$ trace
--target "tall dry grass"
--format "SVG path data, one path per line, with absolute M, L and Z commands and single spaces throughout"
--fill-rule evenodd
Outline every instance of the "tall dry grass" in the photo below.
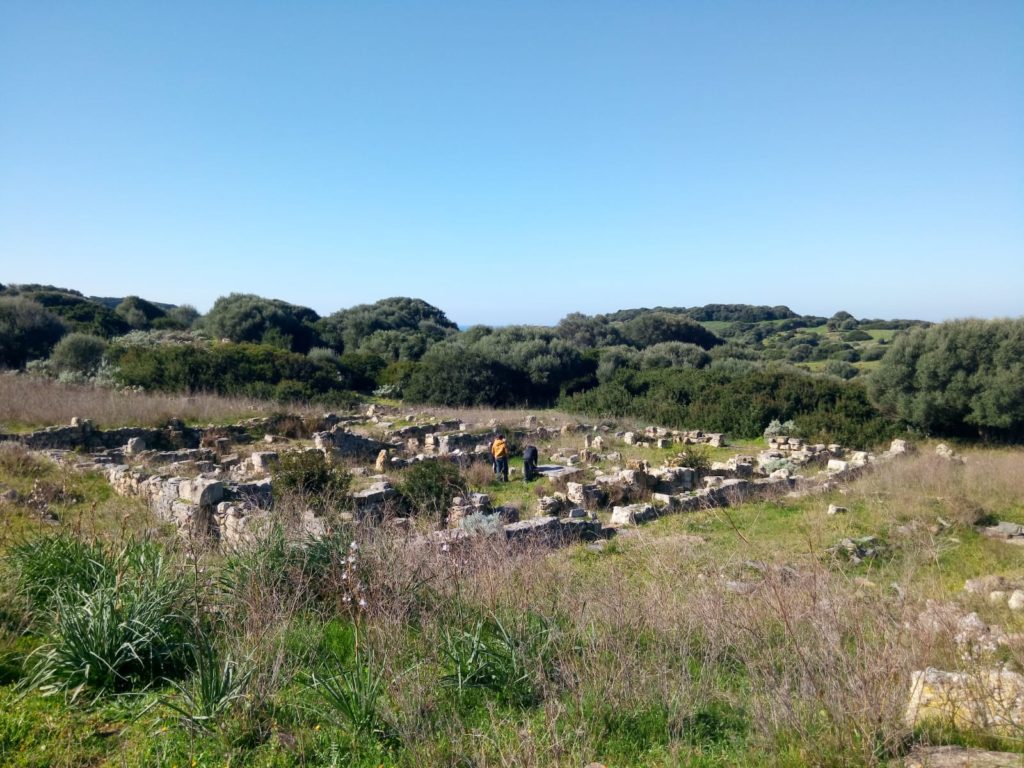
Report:
M 157 426 L 174 417 L 195 423 L 215 423 L 269 414 L 282 409 L 278 404 L 252 399 L 205 394 L 185 395 L 139 392 L 58 383 L 47 379 L 15 374 L 0 375 L 0 429 L 18 430 L 69 423 L 72 417 L 91 419 L 99 427 L 140 426 Z M 290 407 L 291 411 L 313 413 L 313 409 Z

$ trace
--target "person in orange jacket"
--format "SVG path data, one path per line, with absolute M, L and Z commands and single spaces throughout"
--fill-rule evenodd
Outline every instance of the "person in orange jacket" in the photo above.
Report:
M 494 464 L 494 471 L 496 476 L 501 478 L 504 482 L 508 482 L 509 470 L 508 458 L 509 456 L 509 449 L 504 434 L 499 434 L 492 443 L 491 448 L 491 453 Z

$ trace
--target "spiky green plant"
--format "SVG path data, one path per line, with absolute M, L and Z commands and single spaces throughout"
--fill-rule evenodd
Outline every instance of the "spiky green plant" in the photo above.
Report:
M 186 682 L 170 681 L 178 695 L 178 699 L 164 698 L 164 704 L 181 715 L 194 728 L 205 731 L 213 731 L 236 703 L 243 699 L 252 673 L 230 657 L 223 654 L 207 635 L 202 635 L 192 649 L 192 674 Z
M 384 707 L 385 679 L 383 671 L 377 668 L 372 660 L 357 655 L 352 665 L 331 676 L 318 677 L 312 674 L 309 687 L 335 712 L 341 716 L 342 726 L 354 740 L 361 738 L 373 738 L 385 744 L 393 744 L 397 737 L 396 732 L 385 713 Z

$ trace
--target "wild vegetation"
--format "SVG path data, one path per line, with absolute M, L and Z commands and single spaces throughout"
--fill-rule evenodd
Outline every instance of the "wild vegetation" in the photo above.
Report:
M 1021 734 L 911 728 L 904 720 L 910 672 L 928 665 L 969 670 L 979 661 L 959 655 L 947 631 L 924 619 L 937 603 L 976 611 L 1008 632 L 1000 662 L 1017 669 L 1024 662 L 1020 614 L 961 591 L 966 578 L 987 574 L 1024 578 L 1015 547 L 977 535 L 974 525 L 988 518 L 1024 522 L 1024 454 L 1006 449 L 965 449 L 962 465 L 922 451 L 822 496 L 768 500 L 668 517 L 605 542 L 556 549 L 479 535 L 445 547 L 417 545 L 395 526 L 350 523 L 350 473 L 314 452 L 286 453 L 275 477 L 276 521 L 251 547 L 228 552 L 160 528 L 139 502 L 112 495 L 103 479 L 72 472 L 12 444 L 0 446 L 0 484 L 19 490 L 19 500 L 4 506 L 0 545 L 3 604 L 0 644 L 0 763 L 15 766 L 142 765 L 371 766 L 579 766 L 595 760 L 610 766 L 894 766 L 915 744 L 974 743 L 1018 751 Z M 395 480 L 416 513 L 413 526 L 429 531 L 454 495 L 481 490 L 503 503 L 536 498 L 535 488 L 443 462 L 427 462 L 396 472 Z M 315 500 L 330 525 L 327 535 L 309 540 L 297 534 L 297 513 Z M 875 536 L 874 554 L 857 562 L 834 547 L 838 541 Z M 30 491 L 38 483 L 53 488 L 43 517 Z M 849 508 L 846 515 L 826 516 L 830 502 Z M 630 454 L 653 459 L 659 449 L 651 447 Z
M 207 393 L 340 407 L 368 395 L 449 406 L 559 406 L 593 415 L 628 415 L 678 427 L 720 429 L 741 438 L 755 437 L 769 419 L 793 420 L 806 437 L 869 444 L 903 429 L 926 435 L 1018 440 L 1024 428 L 1022 320 L 949 322 L 932 328 L 920 321 L 859 319 L 842 310 L 829 317 L 800 315 L 785 307 L 710 304 L 702 307 L 633 309 L 602 315 L 569 314 L 555 326 L 476 326 L 460 331 L 442 310 L 417 299 L 396 297 L 322 316 L 310 308 L 252 295 L 232 294 L 220 298 L 205 317 L 186 305 L 178 307 L 137 298 L 93 298 L 51 285 L 0 286 L 0 364 L 67 382 L 172 393 Z

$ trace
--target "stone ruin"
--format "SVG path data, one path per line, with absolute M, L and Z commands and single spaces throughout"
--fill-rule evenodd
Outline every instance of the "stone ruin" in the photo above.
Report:
M 13 439 L 82 469 L 101 469 L 118 493 L 143 498 L 159 519 L 176 524 L 182 531 L 206 531 L 226 546 L 237 546 L 252 538 L 265 522 L 272 503 L 273 471 L 283 451 L 319 451 L 332 462 L 355 459 L 373 465 L 376 474 L 356 470 L 364 479 L 352 495 L 352 519 L 376 521 L 401 513 L 399 492 L 389 484 L 385 471 L 423 461 L 453 461 L 465 466 L 474 461 L 487 461 L 495 425 L 476 429 L 461 420 L 423 420 L 394 428 L 382 408 L 361 416 L 326 415 L 296 424 L 295 420 L 253 419 L 226 427 L 191 428 L 173 420 L 163 428 L 96 429 L 85 420 L 21 436 L 0 435 L 0 440 Z M 637 524 L 661 515 L 737 503 L 745 499 L 789 493 L 811 493 L 829 488 L 829 483 L 851 477 L 872 463 L 907 452 L 904 441 L 894 441 L 889 451 L 878 456 L 833 445 L 810 445 L 791 437 L 770 438 L 767 450 L 755 456 L 738 454 L 703 471 L 684 466 L 686 445 L 723 446 L 724 434 L 648 427 L 641 431 L 614 432 L 608 425 L 567 424 L 555 431 L 531 416 L 508 434 L 513 444 L 539 443 L 555 435 L 582 434 L 582 450 L 560 457 L 565 464 L 540 466 L 538 471 L 562 489 L 538 500 L 530 518 L 519 521 L 519 509 L 492 507 L 486 493 L 458 497 L 447 512 L 448 530 L 436 532 L 439 538 L 460 536 L 462 522 L 472 517 L 500 522 L 509 538 L 535 534 L 562 541 L 611 536 L 620 526 Z M 683 453 L 654 468 L 642 460 L 596 472 L 592 465 L 622 462 L 619 451 L 606 451 L 613 437 L 627 445 L 682 449 Z M 300 523 L 312 535 L 323 533 L 324 523 L 310 511 Z M 372 424 L 376 439 L 355 430 Z M 312 448 L 291 444 L 299 439 L 312 439 Z M 609 523 L 603 526 L 597 516 L 607 510 Z M 799 474 L 815 466 L 817 475 Z M 86 460 L 75 452 L 92 451 Z M 248 456 L 238 449 L 248 445 Z

